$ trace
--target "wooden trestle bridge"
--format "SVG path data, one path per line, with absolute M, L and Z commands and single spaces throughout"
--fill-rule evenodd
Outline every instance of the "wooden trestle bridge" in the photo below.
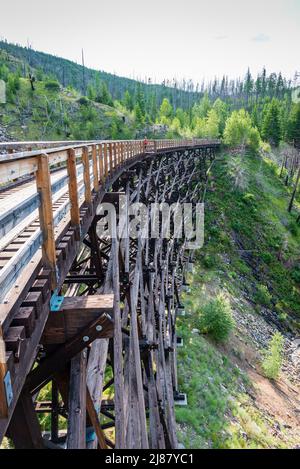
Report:
M 178 395 L 176 364 L 176 318 L 180 302 L 180 293 L 185 281 L 185 268 L 191 260 L 183 239 L 136 239 L 99 237 L 97 225 L 102 216 L 96 211 L 100 203 L 107 202 L 114 204 L 118 216 L 120 193 L 130 202 L 189 202 L 202 200 L 208 171 L 219 145 L 218 141 L 192 140 L 162 140 L 158 141 L 121 141 L 65 142 L 61 144 L 31 144 L 35 150 L 16 152 L 17 145 L 10 144 L 7 153 L 0 156 L 0 443 L 5 435 L 12 440 L 15 448 L 177 448 L 174 402 Z M 51 430 L 47 433 L 41 431 L 38 416 L 39 412 L 51 415 Z M 51 383 L 46 394 L 44 402 L 39 396 L 44 387 Z M 62 418 L 67 420 L 66 430 L 58 430 Z

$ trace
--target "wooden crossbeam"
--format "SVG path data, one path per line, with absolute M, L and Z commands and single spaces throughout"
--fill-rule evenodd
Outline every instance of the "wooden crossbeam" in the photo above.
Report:
M 106 337 L 110 332 L 113 333 L 113 321 L 111 317 L 105 313 L 90 323 L 90 324 L 74 337 L 64 344 L 59 346 L 55 351 L 28 375 L 27 380 L 27 384 L 32 393 L 36 392 L 49 382 L 55 373 L 62 371 L 66 365 L 74 356 L 80 352 L 96 339 L 102 336 Z
M 82 331 L 90 323 L 106 313 L 113 317 L 113 294 L 108 294 L 106 295 L 96 295 L 69 297 L 65 297 L 58 313 L 57 311 L 50 313 L 44 332 L 42 339 L 42 344 L 63 344 Z M 106 331 L 102 330 L 102 337 L 110 337 L 112 336 L 110 328 Z

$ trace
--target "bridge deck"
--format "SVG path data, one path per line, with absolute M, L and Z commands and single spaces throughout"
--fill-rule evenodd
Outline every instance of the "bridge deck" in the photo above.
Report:
M 159 154 L 186 148 L 219 147 L 219 141 L 191 140 L 164 140 L 148 142 L 146 146 L 143 141 L 95 142 L 5 155 L 0 157 L 0 440 L 6 430 L 26 377 L 34 362 L 38 345 L 49 314 L 49 302 L 52 294 L 60 290 L 83 240 L 95 216 L 97 207 L 111 183 L 124 171 L 151 154 Z M 17 315 L 21 312 L 26 315 L 24 308 L 34 308 L 36 312 L 32 328 L 24 333 L 18 328 L 20 324 L 24 324 Z M 12 394 L 9 399 L 9 380 L 12 384 Z M 28 317 L 24 323 L 28 326 Z

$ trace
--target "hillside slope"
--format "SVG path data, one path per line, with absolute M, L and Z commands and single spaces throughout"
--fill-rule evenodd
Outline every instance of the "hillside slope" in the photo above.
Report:
M 179 333 L 184 339 L 184 346 L 178 353 L 180 391 L 187 393 L 188 406 L 177 408 L 178 434 L 185 447 L 198 448 L 291 448 L 299 446 L 300 436 L 300 339 L 300 234 L 295 222 L 296 215 L 287 214 L 287 208 L 289 191 L 278 177 L 278 169 L 270 160 L 249 154 L 242 155 L 223 153 L 215 163 L 210 176 L 210 184 L 206 202 L 205 239 L 204 247 L 197 256 L 194 272 L 190 277 L 191 293 L 185 295 L 186 316 L 179 319 Z M 220 293 L 229 300 L 236 325 L 227 342 L 218 346 L 208 335 L 200 333 L 200 317 L 205 305 Z M 284 359 L 281 373 L 278 379 L 270 380 L 265 377 L 261 367 L 262 358 L 272 336 L 279 329 L 284 338 Z
M 0 48 L 0 68 L 2 73 L 6 78 L 6 103 L 0 104 L 0 139 L 5 140 L 74 140 L 120 138 L 130 138 L 134 137 L 133 118 L 125 109 L 120 110 L 114 107 L 87 99 L 74 89 L 63 87 L 61 83 L 46 75 L 42 75 L 39 79 L 36 78 L 32 88 L 28 73 L 25 78 L 21 76 L 22 62 L 18 57 L 4 53 Z M 33 75 L 38 76 L 37 69 L 30 69 Z
M 0 49 L 10 55 L 16 58 L 22 65 L 22 69 L 29 67 L 41 71 L 45 74 L 56 78 L 65 87 L 71 86 L 85 95 L 89 84 L 94 84 L 98 78 L 106 84 L 113 98 L 118 100 L 123 99 L 125 91 L 129 91 L 132 94 L 136 93 L 138 85 L 144 93 L 149 99 L 154 95 L 159 105 L 165 96 L 175 105 L 179 105 L 184 108 L 188 107 L 193 103 L 200 99 L 201 93 L 194 91 L 180 90 L 173 87 L 163 85 L 140 82 L 136 80 L 118 76 L 114 74 L 96 70 L 86 67 L 83 69 L 82 65 L 66 59 L 49 54 L 6 42 L 0 40 Z

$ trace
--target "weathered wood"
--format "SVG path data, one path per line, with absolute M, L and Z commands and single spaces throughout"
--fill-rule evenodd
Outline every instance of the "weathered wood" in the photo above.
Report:
M 100 424 L 98 415 L 94 406 L 94 404 L 89 391 L 88 386 L 86 389 L 86 406 L 89 417 L 96 433 L 99 445 L 101 449 L 107 449 L 107 445 L 105 440 L 105 436 Z
M 92 201 L 91 182 L 90 175 L 89 154 L 89 149 L 87 146 L 83 148 L 82 160 L 83 164 L 83 175 L 85 191 L 85 202 L 89 207 Z
M 71 223 L 75 228 L 79 229 L 80 225 L 80 215 L 78 195 L 77 171 L 76 164 L 76 155 L 74 149 L 70 149 L 68 152 L 67 167 L 69 179 L 69 196 L 71 205 L 70 209 L 71 219 Z
M 12 439 L 16 449 L 44 449 L 44 445 L 40 427 L 37 417 L 32 399 L 32 397 L 26 388 L 25 388 L 20 396 L 9 425 L 8 433 Z
M 92 147 L 92 154 L 93 168 L 94 184 L 94 188 L 96 192 L 99 190 L 99 178 L 98 167 L 97 154 L 97 150 L 96 145 L 95 143 Z
M 8 408 L 7 403 L 6 392 L 4 383 L 4 379 L 7 372 L 6 360 L 6 356 L 5 343 L 3 339 L 2 334 L 1 327 L 0 329 L 0 418 L 4 418 L 8 416 Z
M 68 406 L 69 412 L 68 424 L 67 445 L 67 449 L 86 449 L 86 364 L 87 356 L 85 350 L 71 360 L 70 386 L 69 395 L 69 402 Z
M 51 285 L 53 289 L 55 288 L 57 283 L 56 270 L 56 259 L 55 238 L 53 217 L 52 196 L 51 184 L 49 166 L 48 155 L 43 154 L 38 157 L 38 166 L 36 174 L 36 178 L 37 190 L 40 197 L 39 215 L 40 225 L 43 237 L 42 250 L 42 258 L 43 266 L 51 271 Z
M 66 342 L 78 334 L 84 328 L 94 320 L 98 318 L 105 313 L 113 316 L 113 295 L 88 295 L 90 296 L 76 297 L 65 297 L 60 308 L 59 315 L 56 311 L 50 313 L 44 332 L 42 339 L 42 344 L 61 344 Z M 111 329 L 108 329 L 107 333 L 107 337 L 112 337 Z M 101 335 L 105 336 L 105 329 Z
M 113 232 L 112 247 L 112 272 L 113 280 L 114 302 L 114 374 L 115 396 L 115 422 L 116 426 L 115 443 L 115 447 L 120 449 L 125 447 L 125 432 L 124 401 L 123 360 L 122 346 L 121 313 L 120 309 L 119 266 L 118 258 L 119 256 L 119 244 L 117 238 L 116 218 L 114 218 L 113 223 L 114 228 Z
M 103 336 L 107 336 L 109 330 L 113 331 L 113 321 L 105 312 L 97 319 L 91 322 L 89 326 L 85 328 L 78 334 L 74 338 L 70 339 L 67 343 L 59 346 L 56 351 L 45 360 L 37 367 L 31 371 L 27 378 L 27 385 L 33 394 L 43 387 L 46 383 L 50 381 L 54 374 L 63 370 L 70 359 L 80 352 L 97 338 Z

